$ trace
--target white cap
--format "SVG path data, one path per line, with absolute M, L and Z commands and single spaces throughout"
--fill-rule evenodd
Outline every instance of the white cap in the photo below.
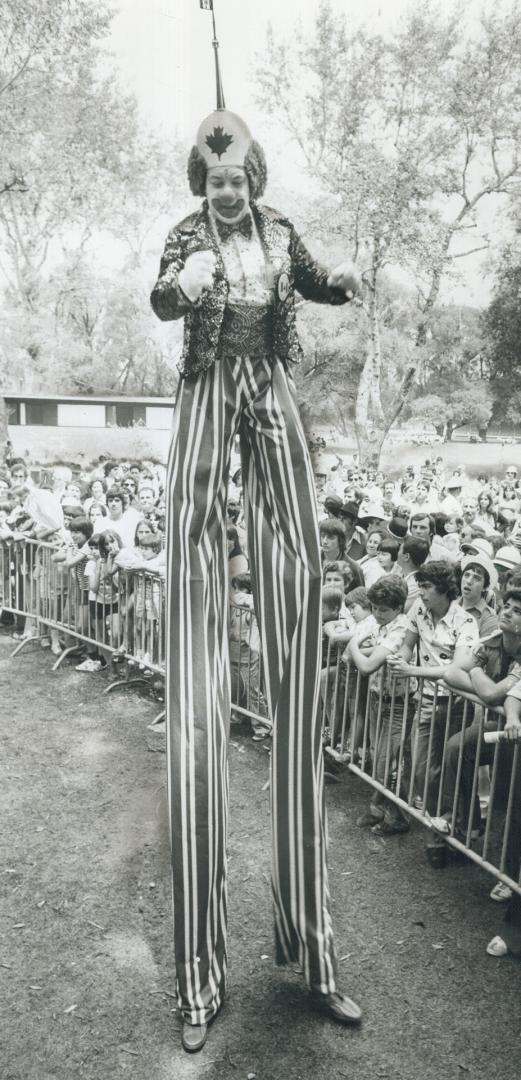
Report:
M 477 537 L 467 542 L 464 542 L 461 546 L 461 551 L 466 555 L 474 552 L 477 554 L 484 554 L 491 559 L 492 559 L 494 552 L 493 545 L 483 537 Z
M 359 510 L 359 521 L 368 518 L 374 518 L 383 521 L 387 520 L 385 512 L 381 504 L 368 502 L 362 504 Z
M 506 545 L 497 551 L 493 561 L 496 566 L 511 568 L 513 568 L 521 563 L 521 554 L 517 548 L 512 545 Z

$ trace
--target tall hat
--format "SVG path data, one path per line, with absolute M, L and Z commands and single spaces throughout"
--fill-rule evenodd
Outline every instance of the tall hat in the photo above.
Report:
M 251 133 L 245 122 L 236 114 L 226 109 L 219 62 L 219 44 L 217 39 L 214 7 L 213 0 L 200 0 L 200 8 L 212 11 L 213 35 L 212 45 L 214 50 L 216 81 L 216 110 L 204 119 L 199 128 L 196 141 L 197 149 L 204 160 L 207 168 L 219 165 L 242 167 L 253 140 Z
M 224 108 L 218 108 L 203 120 L 198 130 L 196 143 L 198 151 L 203 158 L 208 168 L 219 165 L 242 167 L 249 149 L 253 141 L 251 133 L 245 122 L 236 114 Z

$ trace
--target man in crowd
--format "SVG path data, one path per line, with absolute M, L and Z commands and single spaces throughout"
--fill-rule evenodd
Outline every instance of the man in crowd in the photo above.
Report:
M 357 561 L 365 555 L 367 534 L 363 528 L 358 524 L 359 516 L 358 506 L 353 502 L 345 502 L 339 511 L 338 516 L 343 523 L 345 528 L 346 540 L 344 552 L 352 558 Z
M 445 671 L 451 662 L 459 663 L 469 647 L 475 645 L 478 640 L 477 620 L 457 603 L 458 591 L 453 571 L 446 561 L 426 562 L 416 574 L 421 596 L 408 611 L 408 626 L 402 647 L 397 655 L 389 657 L 388 664 L 396 674 L 412 676 L 422 680 L 418 692 L 418 706 L 413 727 L 412 784 L 425 810 L 432 814 L 436 808 L 446 722 L 449 691 L 443 681 Z M 453 725 L 460 721 L 454 709 L 450 720 Z M 418 662 L 410 663 L 417 649 Z
M 409 531 L 411 536 L 427 540 L 429 544 L 429 552 L 428 561 L 439 560 L 450 558 L 450 554 L 439 538 L 435 534 L 435 521 L 431 514 L 420 511 L 411 515 L 409 523 Z

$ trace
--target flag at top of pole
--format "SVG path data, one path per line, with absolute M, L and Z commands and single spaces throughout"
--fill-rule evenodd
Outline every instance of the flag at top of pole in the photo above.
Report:
M 200 0 L 200 8 L 203 10 L 208 10 L 212 12 L 213 32 L 213 38 L 212 43 L 214 51 L 216 76 L 216 105 L 217 109 L 225 109 L 225 102 L 219 64 L 219 57 L 218 53 L 219 45 L 217 38 L 214 7 L 213 0 Z

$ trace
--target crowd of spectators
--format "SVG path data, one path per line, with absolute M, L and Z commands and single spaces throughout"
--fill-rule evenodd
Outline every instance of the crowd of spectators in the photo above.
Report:
M 412 788 L 414 805 L 430 818 L 434 832 L 427 849 L 432 866 L 444 866 L 448 850 L 443 838 L 448 833 L 465 843 L 480 842 L 489 788 L 489 767 L 497 753 L 494 798 L 499 807 L 503 799 L 503 824 L 506 831 L 506 874 L 519 881 L 521 849 L 521 762 L 514 747 L 521 741 L 521 480 L 514 464 L 501 476 L 480 475 L 474 480 L 461 467 L 446 472 L 441 457 L 417 467 L 407 466 L 398 481 L 370 469 L 345 469 L 340 459 L 331 469 L 320 456 L 315 465 L 324 584 L 324 647 L 327 653 L 320 692 L 326 722 L 336 731 L 343 725 L 354 763 L 370 764 L 373 777 L 409 801 Z M 491 892 L 492 900 L 508 902 L 506 923 L 486 948 L 491 955 L 521 954 L 521 898 L 500 880 Z M 359 825 L 383 836 L 406 833 L 411 825 L 399 805 L 376 787 L 367 809 L 359 818 Z M 483 731 L 500 731 L 505 736 L 497 748 L 483 740 Z M 465 706 L 463 694 L 472 695 L 473 703 Z M 357 673 L 354 690 L 348 671 Z M 501 707 L 501 715 L 483 711 Z
M 398 477 L 328 459 L 320 452 L 314 460 L 323 582 L 323 661 L 321 696 L 325 724 L 332 732 L 347 721 L 350 751 L 354 763 L 368 756 L 376 779 L 386 787 L 399 759 L 397 794 L 403 794 L 413 775 L 415 805 L 431 817 L 436 832 L 430 855 L 433 865 L 443 857 L 443 831 L 462 835 L 471 820 L 473 837 L 482 831 L 482 807 L 472 779 L 478 756 L 483 787 L 492 752 L 481 737 L 482 714 L 476 705 L 473 720 L 463 722 L 462 694 L 471 694 L 486 707 L 504 707 L 489 725 L 504 727 L 506 738 L 499 754 L 512 778 L 513 749 L 521 736 L 521 477 L 513 464 L 500 476 L 468 476 L 463 467 L 447 469 L 441 457 L 416 467 L 406 465 Z M 13 540 L 35 538 L 53 546 L 53 566 L 69 576 L 51 622 L 74 623 L 90 641 L 76 668 L 91 673 L 107 665 L 122 637 L 120 575 L 137 573 L 125 606 L 126 625 L 131 610 L 132 653 L 147 665 L 155 642 L 165 633 L 161 587 L 164 576 L 165 469 L 151 462 L 117 462 L 102 458 L 87 472 L 61 465 L 37 475 L 22 458 L 11 458 L 0 476 L 0 552 Z M 230 472 L 227 511 L 232 701 L 250 716 L 254 738 L 268 740 L 272 729 L 263 692 L 261 650 L 253 603 L 240 460 L 234 455 Z M 359 824 L 383 836 L 407 833 L 410 821 L 398 804 L 376 788 Z M 491 893 L 494 900 L 508 901 L 509 925 L 488 946 L 492 955 L 521 951 L 521 898 L 500 881 Z M 521 760 L 512 786 L 506 873 L 518 880 L 521 843 Z M 58 655 L 67 644 L 67 636 L 53 625 L 43 640 Z M 31 577 L 40 574 L 39 600 L 43 603 L 52 587 L 43 567 L 32 566 Z M 36 633 L 31 616 L 14 633 L 22 638 Z M 2 574 L 4 594 L 10 569 L 4 557 Z M 358 671 L 356 694 L 346 671 Z M 454 810 L 455 788 L 460 801 Z
M 163 617 L 160 600 L 160 582 L 164 575 L 165 469 L 152 462 L 118 462 L 101 456 L 90 471 L 80 471 L 62 463 L 50 469 L 30 469 L 24 459 L 11 457 L 0 474 L 0 553 L 2 557 L 2 590 L 5 606 L 9 608 L 8 592 L 18 600 L 14 607 L 27 607 L 28 598 L 34 595 L 33 582 L 38 579 L 38 609 L 16 624 L 14 636 L 22 640 L 36 635 L 35 614 L 52 623 L 62 623 L 96 642 L 83 645 L 77 669 L 90 674 L 105 667 L 118 645 L 121 653 L 129 650 L 144 665 L 159 658 L 150 654 L 157 648 L 157 629 Z M 49 625 L 48 631 L 40 642 L 58 656 L 71 641 L 58 627 Z M 32 549 L 32 559 L 13 564 L 10 541 L 38 540 L 40 546 Z M 125 624 L 132 634 L 121 635 L 121 579 L 125 580 Z

